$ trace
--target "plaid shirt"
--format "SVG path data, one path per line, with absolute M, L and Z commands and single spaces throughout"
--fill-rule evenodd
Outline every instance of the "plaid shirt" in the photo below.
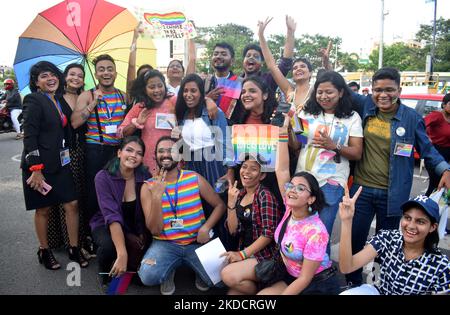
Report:
M 278 253 L 274 239 L 275 230 L 281 218 L 280 210 L 276 199 L 270 191 L 261 185 L 259 185 L 255 193 L 252 205 L 252 227 L 253 242 L 257 240 L 261 235 L 271 239 L 273 241 L 267 246 L 258 252 L 254 254 L 255 258 L 259 261 L 263 259 L 269 259 Z M 246 190 L 242 188 L 237 200 L 237 204 L 239 204 L 246 194 Z M 240 233 L 242 229 L 241 222 L 239 222 L 237 232 Z M 241 249 L 242 240 L 240 240 L 239 245 Z

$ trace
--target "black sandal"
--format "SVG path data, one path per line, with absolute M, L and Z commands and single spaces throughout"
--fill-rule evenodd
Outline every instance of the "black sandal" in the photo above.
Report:
M 58 262 L 49 248 L 39 248 L 38 253 L 37 251 L 38 259 L 40 264 L 44 264 L 45 268 L 49 269 L 50 270 L 56 270 L 61 268 L 61 266 Z
M 69 259 L 73 261 L 78 262 L 81 268 L 86 268 L 89 264 L 89 263 L 84 257 L 77 246 L 70 246 L 68 249 Z

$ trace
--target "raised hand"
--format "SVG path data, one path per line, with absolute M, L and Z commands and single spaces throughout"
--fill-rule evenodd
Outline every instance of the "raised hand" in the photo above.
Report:
M 258 32 L 259 36 L 264 36 L 264 32 L 266 27 L 270 22 L 274 18 L 271 18 L 267 17 L 265 21 L 258 21 L 258 25 L 257 23 L 258 28 Z
M 352 220 L 355 210 L 355 204 L 362 190 L 362 186 L 361 185 L 352 198 L 350 198 L 348 186 L 346 184 L 344 190 L 345 190 L 342 202 L 339 205 L 339 214 L 341 221 L 347 221 Z
M 286 15 L 286 24 L 288 31 L 293 32 L 295 32 L 297 25 L 294 19 L 290 16 Z
M 144 108 L 139 114 L 137 118 L 136 122 L 141 125 L 144 125 L 150 113 L 150 110 L 146 108 Z
M 161 196 L 164 192 L 166 188 L 165 178 L 167 174 L 167 170 L 163 169 L 162 167 L 159 173 L 156 177 L 154 177 L 153 181 L 149 183 L 148 188 L 152 195 Z
M 233 208 L 236 207 L 237 199 L 239 195 L 240 191 L 237 187 L 238 182 L 236 180 L 233 185 L 229 180 L 228 199 L 228 206 L 229 208 Z

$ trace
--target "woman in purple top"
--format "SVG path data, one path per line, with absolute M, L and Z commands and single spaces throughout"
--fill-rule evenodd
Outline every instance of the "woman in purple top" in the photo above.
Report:
M 99 203 L 100 211 L 95 214 L 90 222 L 93 238 L 98 247 L 97 254 L 100 273 L 104 273 L 114 276 L 119 276 L 127 271 L 136 271 L 150 239 L 147 235 L 139 194 L 142 184 L 150 175 L 142 163 L 145 150 L 145 145 L 139 137 L 131 136 L 123 139 L 116 156 L 108 162 L 104 169 L 97 173 L 95 180 L 96 191 Z M 106 284 L 108 280 L 107 276 L 103 274 L 101 278 L 102 284 Z

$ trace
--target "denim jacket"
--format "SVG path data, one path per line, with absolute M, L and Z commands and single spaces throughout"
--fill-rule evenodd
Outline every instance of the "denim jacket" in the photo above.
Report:
M 388 216 L 401 216 L 402 212 L 400 206 L 409 199 L 412 184 L 414 169 L 414 155 L 412 154 L 408 157 L 394 155 L 394 150 L 397 143 L 402 143 L 413 144 L 415 148 L 427 165 L 431 167 L 438 175 L 442 175 L 443 171 L 450 169 L 450 165 L 445 160 L 436 150 L 430 141 L 426 133 L 425 123 L 422 118 L 415 110 L 404 105 L 400 104 L 397 112 L 391 122 L 391 138 L 389 168 L 388 200 L 387 203 L 388 207 L 387 212 Z M 362 119 L 364 128 L 368 118 L 376 115 L 378 109 L 373 101 L 371 96 L 365 96 L 354 93 L 352 95 L 355 107 Z M 398 128 L 403 128 L 405 132 L 401 136 L 402 132 L 397 132 Z
M 217 146 L 222 147 L 223 157 L 223 165 L 227 167 L 231 167 L 235 166 L 233 158 L 233 148 L 231 144 L 231 128 L 228 126 L 226 118 L 222 110 L 219 107 L 216 119 L 212 120 L 209 118 L 208 113 L 206 106 L 203 106 L 201 117 L 207 126 L 215 126 L 219 128 L 222 134 L 221 137 L 215 137 L 217 136 L 215 132 L 212 132 L 214 140 L 214 142 Z M 179 126 L 184 126 L 184 121 L 187 117 L 187 113 L 186 111 L 183 121 L 178 122 Z M 216 152 L 218 149 L 216 146 Z

